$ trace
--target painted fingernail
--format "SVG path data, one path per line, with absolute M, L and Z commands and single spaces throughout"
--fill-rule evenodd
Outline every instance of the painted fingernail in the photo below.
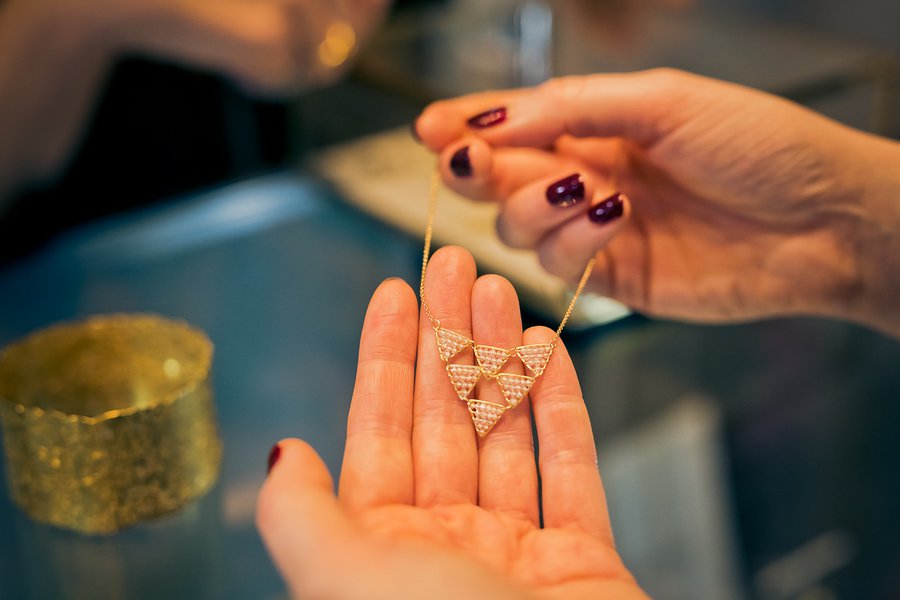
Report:
M 561 207 L 570 207 L 581 202 L 585 196 L 585 191 L 584 182 L 580 175 L 576 173 L 555 182 L 548 187 L 546 191 L 547 200 L 553 205 Z
M 590 208 L 588 212 L 588 218 L 593 222 L 602 225 L 621 217 L 624 211 L 624 205 L 621 193 L 617 192 Z
M 467 124 L 471 127 L 481 129 L 497 125 L 505 121 L 507 117 L 507 111 L 506 107 L 497 107 L 478 114 L 468 119 Z
M 279 459 L 281 454 L 281 449 L 280 444 L 275 444 L 271 449 L 268 456 L 267 467 L 267 474 L 271 472 L 272 469 L 275 465 Z
M 470 177 L 473 171 L 469 155 L 469 146 L 464 146 L 456 151 L 452 156 L 450 162 L 450 169 L 456 177 Z

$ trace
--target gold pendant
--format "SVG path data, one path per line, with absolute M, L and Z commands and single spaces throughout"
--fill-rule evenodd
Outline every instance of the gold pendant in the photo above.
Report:
M 545 372 L 558 339 L 593 269 L 594 259 L 589 261 L 558 328 L 552 338 L 546 343 L 503 348 L 479 344 L 462 334 L 443 328 L 431 311 L 424 293 L 425 276 L 429 255 L 440 180 L 439 168 L 433 174 L 430 193 L 428 219 L 426 227 L 419 293 L 423 310 L 434 330 L 438 350 L 453 388 L 460 400 L 466 402 L 478 437 L 485 437 L 500 420 L 505 412 L 518 406 L 527 396 L 537 378 Z M 505 405 L 469 397 L 479 381 L 495 381 L 505 400 Z M 523 375 L 501 371 L 514 356 L 532 375 Z M 450 362 L 467 348 L 472 348 L 477 365 L 458 364 Z
M 543 371 L 553 349 L 552 344 L 542 344 L 535 346 L 520 346 L 509 349 L 480 345 L 460 334 L 443 328 L 438 325 L 434 327 L 439 354 L 446 364 L 446 371 L 457 396 L 468 405 L 477 432 L 482 438 L 493 428 L 505 411 L 518 406 L 527 395 L 535 380 Z M 495 380 L 506 402 L 505 405 L 469 398 L 477 383 L 482 380 Z M 520 357 L 524 365 L 536 373 L 535 377 L 499 371 L 512 356 Z M 473 347 L 478 365 L 456 364 L 449 361 L 466 347 Z M 521 356 L 531 356 L 530 349 L 541 348 L 541 360 L 526 362 Z

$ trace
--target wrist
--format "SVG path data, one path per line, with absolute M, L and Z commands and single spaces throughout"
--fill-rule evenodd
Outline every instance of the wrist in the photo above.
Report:
M 866 134 L 858 133 L 848 150 L 853 153 L 854 159 L 847 171 L 855 183 L 854 188 L 857 192 L 856 202 L 851 207 L 851 238 L 847 250 L 855 253 L 856 269 L 854 291 L 850 296 L 843 317 L 879 329 L 900 338 L 900 144 L 894 141 Z

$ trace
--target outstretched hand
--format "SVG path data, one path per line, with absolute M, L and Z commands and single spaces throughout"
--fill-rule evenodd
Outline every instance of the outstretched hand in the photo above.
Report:
M 306 599 L 536 598 L 629 600 L 645 597 L 615 552 L 590 424 L 574 368 L 561 342 L 557 346 L 543 375 L 535 381 L 528 400 L 508 411 L 484 439 L 477 438 L 466 403 L 460 401 L 447 376 L 429 320 L 419 314 L 414 292 L 400 280 L 388 280 L 377 289 L 369 306 L 361 336 L 358 371 L 349 419 L 339 495 L 335 497 L 329 472 L 314 450 L 299 439 L 280 442 L 280 455 L 259 497 L 258 523 L 269 550 L 293 594 Z M 523 332 L 516 293 L 506 280 L 497 276 L 476 277 L 474 261 L 466 251 L 451 247 L 437 251 L 430 261 L 425 284 L 430 307 L 443 326 L 489 345 L 504 347 L 547 342 L 554 332 L 542 327 Z M 477 397 L 491 401 L 500 391 L 488 387 L 476 389 Z M 540 450 L 537 459 L 533 441 L 532 412 Z

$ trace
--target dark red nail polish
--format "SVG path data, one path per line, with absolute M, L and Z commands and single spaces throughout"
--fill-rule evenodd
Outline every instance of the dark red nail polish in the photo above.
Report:
M 624 205 L 621 194 L 617 192 L 590 208 L 588 212 L 588 217 L 592 222 L 600 224 L 605 224 L 622 216 L 624 211 Z
M 570 207 L 583 201 L 585 196 L 585 191 L 584 182 L 580 175 L 576 173 L 553 183 L 547 188 L 546 193 L 547 200 L 553 205 L 561 207 Z
M 270 473 L 272 469 L 280 458 L 281 450 L 280 444 L 277 444 L 272 447 L 268 456 L 268 464 L 267 473 Z
M 505 121 L 507 117 L 507 109 L 504 107 L 497 107 L 478 114 L 468 119 L 467 124 L 471 127 L 480 129 L 497 125 Z
M 470 177 L 473 171 L 469 155 L 469 146 L 464 146 L 456 151 L 452 156 L 450 162 L 450 169 L 456 177 Z

